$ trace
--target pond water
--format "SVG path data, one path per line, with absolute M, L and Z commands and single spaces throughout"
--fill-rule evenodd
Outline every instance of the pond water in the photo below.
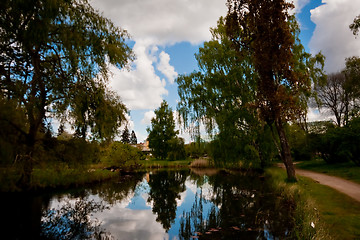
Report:
M 124 176 L 116 180 L 84 188 L 66 192 L 32 196 L 21 194 L 3 194 L 2 227 L 9 239 L 157 239 L 283 239 L 288 237 L 292 230 L 291 213 L 287 204 L 279 197 L 272 193 L 265 180 L 257 174 L 246 174 L 239 172 L 220 172 L 208 174 L 187 171 L 162 171 L 142 173 L 136 173 Z

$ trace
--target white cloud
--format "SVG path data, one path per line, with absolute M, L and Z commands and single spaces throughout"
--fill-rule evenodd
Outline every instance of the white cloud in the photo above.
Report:
M 94 7 L 103 11 L 105 16 L 111 18 L 115 24 L 129 31 L 135 40 L 140 39 L 150 39 L 160 45 L 167 44 L 173 44 L 177 42 L 186 41 L 193 43 L 199 43 L 210 38 L 209 27 L 215 25 L 219 17 L 226 14 L 226 10 L 225 1 L 213 0 L 171 0 L 154 0 L 150 1 L 132 0 L 92 0 L 91 2 Z
M 356 39 L 350 30 L 349 27 L 355 17 L 360 14 L 360 1 L 346 0 L 322 0 L 325 4 L 311 10 L 311 20 L 317 25 L 309 45 L 312 54 L 322 51 L 326 58 L 325 69 L 328 73 L 335 72 L 343 69 L 345 65 L 345 58 L 353 56 L 360 56 L 360 39 Z
M 226 8 L 225 1 L 211 0 L 199 0 L 195 1 L 189 0 L 154 0 L 150 1 L 130 0 L 91 0 L 91 4 L 102 13 L 105 17 L 109 18 L 118 26 L 128 31 L 136 43 L 133 50 L 137 58 L 133 64 L 134 68 L 128 72 L 112 68 L 113 76 L 111 80 L 111 85 L 115 91 L 119 93 L 127 107 L 132 110 L 149 109 L 153 109 L 160 105 L 164 95 L 169 94 L 165 87 L 166 81 L 157 76 L 154 67 L 157 63 L 157 69 L 168 79 L 169 83 L 173 83 L 177 75 L 174 67 L 169 64 L 170 58 L 169 54 L 161 52 L 159 56 L 157 46 L 168 46 L 183 41 L 195 44 L 210 39 L 209 27 L 215 26 L 219 17 L 226 14 Z
M 170 58 L 169 54 L 168 54 L 163 51 L 159 54 L 160 60 L 157 66 L 157 68 L 160 72 L 164 74 L 170 83 L 173 84 L 175 79 L 178 75 L 173 66 L 170 65 Z
M 153 109 L 160 105 L 163 95 L 167 95 L 168 91 L 164 88 L 166 84 L 165 80 L 156 75 L 153 63 L 157 61 L 156 51 L 157 53 L 157 47 L 151 44 L 147 41 L 139 41 L 135 43 L 133 50 L 137 57 L 134 63 L 133 69 L 129 71 L 124 70 L 120 70 L 114 67 L 110 67 L 113 74 L 110 81 L 111 87 L 120 95 L 126 106 L 132 110 L 143 109 Z
M 292 0 L 294 1 L 289 0 L 288 2 L 293 2 L 293 3 L 295 6 L 295 11 L 298 13 L 300 13 L 303 7 L 304 7 L 311 1 L 309 0 Z
M 149 112 L 145 112 L 144 117 L 141 121 L 142 124 L 146 125 L 150 125 L 151 123 L 151 119 L 155 117 L 155 115 L 154 111 L 147 111 Z
M 327 112 L 322 112 L 324 111 L 319 112 L 318 108 L 309 108 L 308 111 L 307 118 L 307 122 L 325 121 L 329 121 L 334 120 L 334 116 L 331 113 Z

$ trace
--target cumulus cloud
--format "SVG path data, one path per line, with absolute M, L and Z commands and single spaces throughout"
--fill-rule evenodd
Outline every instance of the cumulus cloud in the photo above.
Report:
M 311 1 L 309 0 L 288 0 L 288 2 L 293 2 L 293 3 L 295 6 L 295 11 L 296 13 L 300 13 L 303 7 L 304 7 Z
M 133 50 L 137 57 L 134 63 L 133 69 L 129 71 L 124 70 L 120 70 L 114 67 L 111 67 L 112 75 L 110 82 L 112 89 L 119 93 L 126 106 L 132 110 L 145 109 L 153 109 L 160 105 L 163 96 L 169 94 L 165 87 L 166 81 L 157 76 L 152 62 L 157 61 L 156 53 L 158 48 L 146 41 L 139 41 L 135 43 Z
M 128 31 L 136 43 L 133 50 L 137 58 L 134 63 L 131 71 L 122 71 L 112 68 L 113 76 L 111 79 L 111 85 L 115 91 L 117 91 L 122 98 L 125 104 L 132 110 L 149 109 L 153 109 L 160 105 L 164 95 L 168 94 L 166 87 L 166 81 L 158 76 L 155 71 L 154 66 L 165 76 L 168 82 L 172 84 L 177 76 L 175 68 L 169 64 L 170 58 L 169 54 L 162 52 L 158 54 L 158 50 L 156 46 L 167 46 L 184 41 L 197 44 L 210 38 L 209 28 L 215 26 L 219 17 L 226 14 L 226 10 L 225 1 L 211 0 L 172 0 L 174 1 L 162 0 L 145 1 L 135 0 L 91 0 L 91 4 L 102 13 L 105 17 L 109 18 L 118 26 Z
M 150 1 L 132 0 L 91 0 L 93 6 L 103 12 L 105 16 L 111 18 L 115 24 L 129 31 L 135 40 L 140 39 L 150 39 L 158 44 L 172 44 L 183 41 L 188 41 L 192 43 L 199 43 L 210 38 L 209 27 L 216 25 L 216 22 L 219 17 L 226 14 L 226 10 L 225 1 L 213 0 L 174 0 L 170 1 L 166 0 L 154 0 Z
M 317 25 L 309 45 L 312 54 L 315 54 L 320 51 L 326 56 L 325 69 L 328 73 L 335 72 L 343 69 L 345 65 L 345 58 L 353 56 L 360 56 L 360 39 L 356 39 L 348 27 L 352 22 L 355 16 L 360 15 L 360 1 L 346 0 L 322 0 L 325 4 L 311 10 L 311 20 Z
M 158 65 L 157 64 L 157 69 L 163 74 L 164 74 L 170 83 L 173 84 L 175 79 L 178 75 L 173 66 L 170 65 L 170 58 L 169 54 L 168 54 L 163 51 L 162 51 L 159 56 L 160 57 L 160 61 Z
M 154 111 L 147 111 L 149 112 L 145 112 L 144 117 L 141 122 L 142 124 L 146 125 L 150 125 L 151 123 L 151 119 L 155 117 L 155 115 Z

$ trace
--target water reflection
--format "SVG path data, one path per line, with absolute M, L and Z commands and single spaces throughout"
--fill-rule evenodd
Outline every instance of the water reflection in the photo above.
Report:
M 95 202 L 94 200 L 80 199 L 72 203 L 69 199 L 58 209 L 53 208 L 45 212 L 41 220 L 41 228 L 40 237 L 44 239 L 56 239 L 60 240 L 73 239 L 112 239 L 111 234 L 105 232 L 105 230 L 100 227 L 101 223 L 96 219 L 91 219 L 90 215 L 108 208 L 101 202 Z
M 86 188 L 60 194 L 49 196 L 28 197 L 29 202 L 22 211 L 32 215 L 34 236 L 50 239 L 192 239 L 196 238 L 203 239 L 281 239 L 288 238 L 292 230 L 291 217 L 291 212 L 279 197 L 275 196 L 268 187 L 265 181 L 256 174 L 251 174 L 220 172 L 209 175 L 199 174 L 187 171 L 157 172 L 132 174 L 117 180 Z M 12 205 L 10 200 L 6 202 L 15 211 L 20 206 Z M 17 236 L 12 239 L 27 239 L 26 236 Z M 22 226 L 31 222 L 23 218 L 27 221 L 18 225 Z
M 152 212 L 157 215 L 156 221 L 160 222 L 167 233 L 176 218 L 177 203 L 176 199 L 180 199 L 180 193 L 185 191 L 185 182 L 187 175 L 183 172 L 173 172 L 161 171 L 156 174 L 152 174 L 149 179 L 148 183 L 150 187 L 149 197 L 147 201 L 152 204 Z

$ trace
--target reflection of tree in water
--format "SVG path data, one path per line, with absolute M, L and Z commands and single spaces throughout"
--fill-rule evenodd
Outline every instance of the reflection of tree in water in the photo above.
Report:
M 56 211 L 55 209 L 47 210 L 43 215 L 41 225 L 41 236 L 45 239 L 112 239 L 111 235 L 103 231 L 100 226 L 101 223 L 90 218 L 91 214 L 102 211 L 110 206 L 122 201 L 134 192 L 138 184 L 143 178 L 144 173 L 134 173 L 123 176 L 116 181 L 109 181 L 93 185 L 92 188 L 84 189 L 79 189 L 63 196 L 59 196 L 59 201 L 66 201 L 65 205 Z M 99 203 L 87 200 L 90 195 L 97 195 L 102 201 Z M 64 199 L 81 199 L 72 204 L 67 200 Z
M 149 184 L 151 188 L 149 195 L 148 202 L 153 202 L 153 206 L 152 210 L 157 216 L 156 221 L 160 222 L 163 226 L 163 228 L 167 231 L 170 229 L 171 225 L 174 221 L 176 214 L 177 204 L 176 199 L 180 197 L 181 192 L 185 191 L 185 182 L 187 175 L 185 172 L 173 172 L 161 171 L 157 173 L 150 175 Z
M 198 236 L 195 238 L 216 239 L 254 239 L 267 239 L 267 237 L 284 239 L 289 237 L 291 227 L 291 211 L 275 195 L 271 194 L 265 182 L 261 181 L 257 175 L 252 176 L 242 176 L 238 174 L 223 174 L 207 177 L 212 189 L 211 194 L 205 198 L 202 192 L 196 195 L 194 203 L 190 212 L 184 212 L 180 224 L 179 239 L 189 239 L 193 236 Z M 214 204 L 204 212 L 204 204 L 210 201 Z
M 204 211 L 203 205 L 209 201 L 204 198 L 202 190 L 200 193 L 196 193 L 194 202 L 190 212 L 183 212 L 183 215 L 180 221 L 180 229 L 179 235 L 180 239 L 190 239 L 194 232 L 194 228 L 196 231 L 195 232 L 200 233 L 200 234 L 206 232 L 206 229 L 210 228 L 210 226 L 219 226 L 218 209 L 213 204 L 204 219 L 203 209 Z
M 137 186 L 144 178 L 144 173 L 133 172 L 135 173 L 129 173 L 129 175 L 123 175 L 119 181 L 113 181 L 105 182 L 98 186 L 91 189 L 91 194 L 96 195 L 96 194 L 104 201 L 112 205 L 122 201 L 122 200 L 128 198 L 131 194 L 129 193 L 134 193 Z
M 107 208 L 102 202 L 98 203 L 93 200 L 81 199 L 83 200 L 78 200 L 73 204 L 68 201 L 59 209 L 52 209 L 43 214 L 41 225 L 41 232 L 40 234 L 43 239 L 60 239 L 58 240 L 67 239 L 111 239 L 112 237 L 101 229 L 99 221 L 91 219 L 91 214 L 100 211 L 102 211 Z

